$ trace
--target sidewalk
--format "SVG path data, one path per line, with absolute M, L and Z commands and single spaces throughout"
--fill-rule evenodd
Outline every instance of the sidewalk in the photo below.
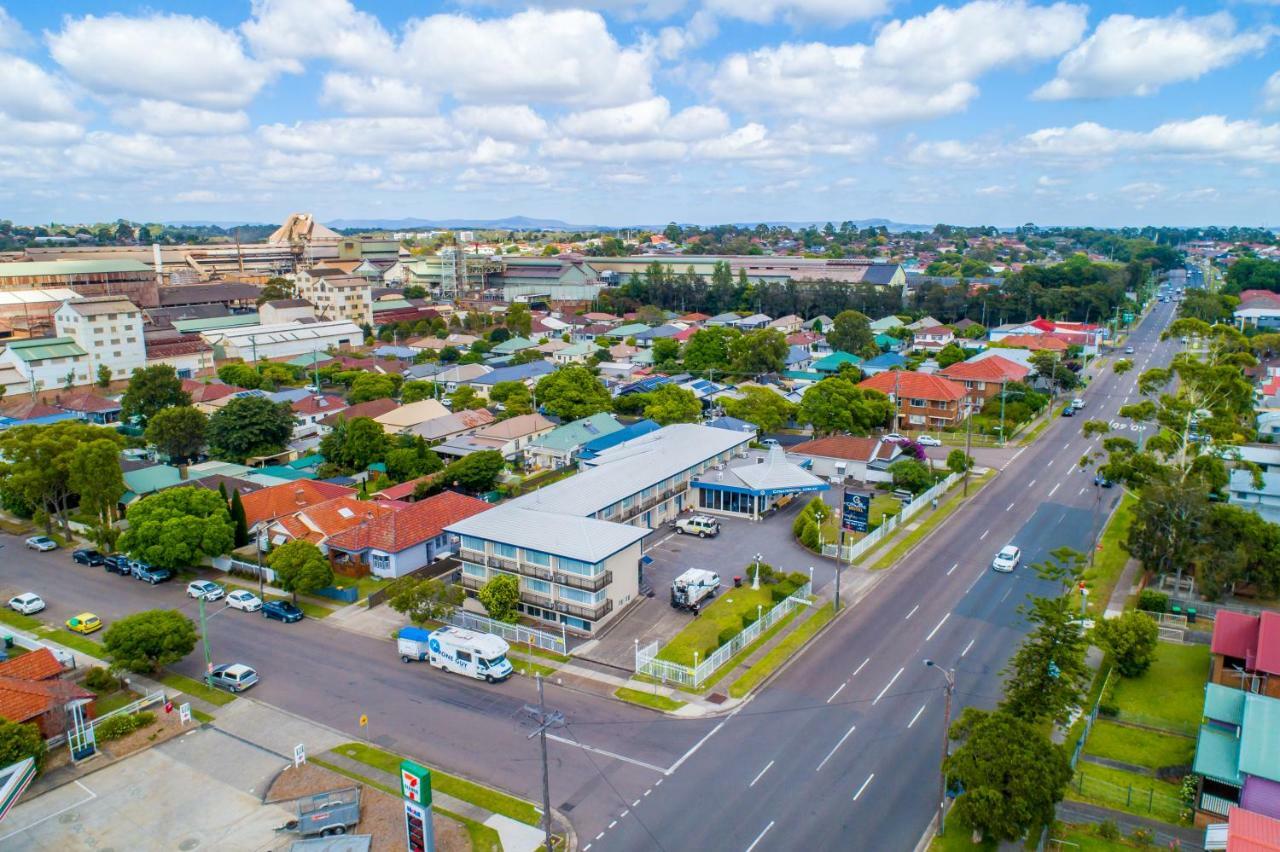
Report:
M 1114 618 L 1122 614 L 1128 597 L 1136 592 L 1137 579 L 1141 571 L 1141 564 L 1137 559 L 1129 558 L 1126 563 L 1108 601 L 1104 614 L 1104 618 Z

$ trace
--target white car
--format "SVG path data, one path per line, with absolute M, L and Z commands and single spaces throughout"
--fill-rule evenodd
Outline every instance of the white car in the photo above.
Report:
M 242 590 L 235 590 L 226 597 L 227 605 L 232 608 L 248 612 L 254 612 L 260 610 L 264 603 L 254 594 L 248 591 Z
M 215 601 L 225 596 L 225 590 L 217 584 L 210 581 L 197 580 L 189 583 L 186 590 L 187 597 L 199 599 L 202 598 L 207 601 Z
M 898 442 L 907 441 L 906 437 L 897 433 L 890 433 L 882 437 L 882 440 L 890 442 Z
M 55 550 L 58 546 L 56 542 L 50 538 L 45 536 L 33 536 L 25 540 L 25 547 L 43 552 Z
M 1084 408 L 1086 403 L 1082 398 L 1074 398 L 1071 403 L 1071 407 L 1076 410 L 1080 410 Z
M 923 446 L 940 447 L 943 445 L 940 439 L 925 435 L 921 435 L 916 442 Z
M 24 615 L 29 615 L 44 610 L 46 605 L 42 598 L 33 593 L 25 593 L 12 598 L 7 602 L 10 608 Z
M 998 572 L 1007 573 L 1012 573 L 1019 563 L 1021 555 L 1019 547 L 1011 545 L 1007 545 L 999 551 L 992 563 L 992 569 Z

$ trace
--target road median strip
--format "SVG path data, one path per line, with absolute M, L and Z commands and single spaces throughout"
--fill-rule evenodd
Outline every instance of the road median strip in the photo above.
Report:
M 955 493 L 955 487 L 945 503 L 925 518 L 915 529 L 910 531 L 895 543 L 875 561 L 866 566 L 870 571 L 878 571 L 890 567 L 928 535 L 945 520 L 979 492 L 995 475 L 994 469 L 971 481 L 970 492 L 967 496 L 962 493 Z M 870 551 L 873 555 L 879 551 Z
M 663 712 L 672 712 L 686 706 L 687 702 L 678 700 L 662 695 L 650 693 L 626 687 L 621 687 L 614 691 L 614 696 L 626 702 L 634 704 Z

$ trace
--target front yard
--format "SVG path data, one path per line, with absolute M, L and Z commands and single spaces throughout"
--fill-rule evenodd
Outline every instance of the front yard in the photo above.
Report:
M 1200 644 L 1182 645 L 1161 642 L 1156 659 L 1146 673 L 1137 678 L 1113 678 L 1112 701 L 1118 710 L 1118 718 L 1191 735 L 1195 734 L 1202 716 L 1205 684 L 1210 670 L 1209 646 Z
M 744 629 L 743 616 L 748 615 L 754 617 L 759 607 L 766 611 L 774 606 L 770 587 L 762 584 L 760 590 L 752 590 L 748 579 L 749 573 L 744 576 L 744 587 L 724 589 L 713 603 L 701 610 L 659 653 L 658 658 L 688 666 L 694 665 L 694 653 L 700 661 L 722 644 L 718 639 L 722 631 L 732 627 L 734 634 Z

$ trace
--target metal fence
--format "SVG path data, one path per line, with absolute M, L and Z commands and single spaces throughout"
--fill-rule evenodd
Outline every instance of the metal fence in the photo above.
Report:
M 134 714 L 154 705 L 161 704 L 167 699 L 162 691 L 156 691 L 127 705 L 87 721 L 88 726 L 95 728 L 105 720 L 118 716 Z M 46 748 L 51 749 L 66 742 L 68 734 L 62 733 L 46 739 Z
M 255 563 L 248 562 L 228 556 L 221 556 L 212 558 L 211 563 L 214 568 L 229 573 L 233 571 L 244 573 L 257 579 L 260 571 L 265 583 L 272 584 L 275 580 L 275 572 L 269 567 L 265 565 L 259 566 Z
M 1086 717 L 1084 729 L 1074 748 L 1070 762 L 1071 768 L 1075 768 L 1092 728 L 1096 721 L 1101 703 L 1106 692 L 1113 669 L 1108 669 L 1094 705 Z
M 933 499 L 939 499 L 945 492 L 962 479 L 962 474 L 952 473 L 902 507 L 896 515 L 883 517 L 881 525 L 862 538 L 843 547 L 839 557 L 844 561 L 851 561 L 879 545 L 885 538 L 892 534 L 901 526 L 932 503 Z M 824 545 L 823 555 L 835 558 L 837 549 L 837 545 Z
M 488 617 L 462 609 L 456 609 L 446 620 L 455 626 L 471 630 L 476 630 L 500 636 L 511 645 L 529 645 L 560 654 L 567 654 L 566 638 L 563 634 L 557 635 L 522 625 L 497 621 Z
M 790 596 L 784 599 L 701 661 L 696 661 L 695 667 L 658 659 L 659 647 L 657 641 L 636 649 L 635 671 L 666 682 L 696 689 L 717 670 L 798 607 L 811 605 L 808 600 L 812 585 L 807 581 Z

